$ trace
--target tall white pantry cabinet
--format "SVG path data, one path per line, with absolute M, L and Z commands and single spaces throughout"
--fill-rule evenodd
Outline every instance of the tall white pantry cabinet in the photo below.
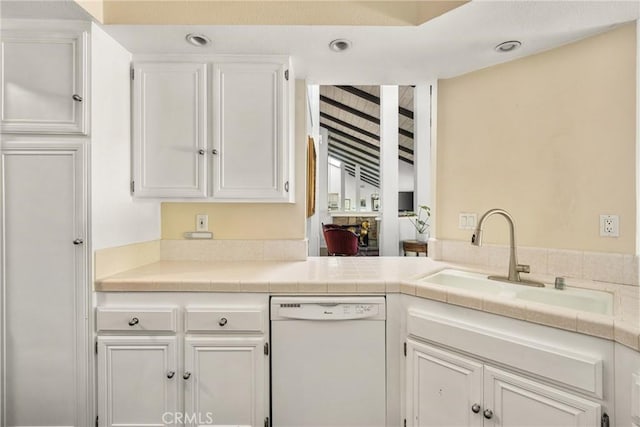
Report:
M 1 111 L 2 144 L 0 174 L 3 189 L 0 203 L 1 229 L 1 325 L 2 329 L 0 423 L 5 426 L 88 426 L 92 420 L 91 312 L 88 217 L 89 71 L 90 24 L 81 22 L 3 21 L 1 39 L 2 60 Z

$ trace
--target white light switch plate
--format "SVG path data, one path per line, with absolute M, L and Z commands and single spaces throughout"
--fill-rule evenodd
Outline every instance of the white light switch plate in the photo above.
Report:
M 208 215 L 200 214 L 196 216 L 196 231 L 202 232 L 203 231 L 208 231 Z
M 477 214 L 475 213 L 468 213 L 463 212 L 459 213 L 459 229 L 475 229 L 477 222 Z

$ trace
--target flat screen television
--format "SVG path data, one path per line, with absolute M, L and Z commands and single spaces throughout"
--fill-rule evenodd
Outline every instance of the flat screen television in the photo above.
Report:
M 398 193 L 398 212 L 410 212 L 414 211 L 414 191 L 402 191 Z

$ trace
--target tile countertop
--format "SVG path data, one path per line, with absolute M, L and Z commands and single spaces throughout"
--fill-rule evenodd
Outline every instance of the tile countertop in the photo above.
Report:
M 539 303 L 507 299 L 459 289 L 419 282 L 415 279 L 449 267 L 490 274 L 502 274 L 506 272 L 484 269 L 478 266 L 444 263 L 421 257 L 310 257 L 304 261 L 277 262 L 253 261 L 208 262 L 162 261 L 96 280 L 94 289 L 98 292 L 252 292 L 277 293 L 402 293 L 462 306 L 527 321 L 616 341 L 640 352 L 640 287 L 600 282 L 567 279 L 568 286 L 608 291 L 614 294 L 614 317 L 561 308 Z M 554 277 L 531 274 L 526 276 L 552 284 Z

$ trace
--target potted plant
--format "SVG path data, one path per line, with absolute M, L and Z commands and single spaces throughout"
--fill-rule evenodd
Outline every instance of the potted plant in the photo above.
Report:
M 426 242 L 429 237 L 428 229 L 429 231 L 430 208 L 425 205 L 420 205 L 417 214 L 413 212 L 410 216 L 410 220 L 414 226 L 416 230 L 416 240 L 422 242 Z

